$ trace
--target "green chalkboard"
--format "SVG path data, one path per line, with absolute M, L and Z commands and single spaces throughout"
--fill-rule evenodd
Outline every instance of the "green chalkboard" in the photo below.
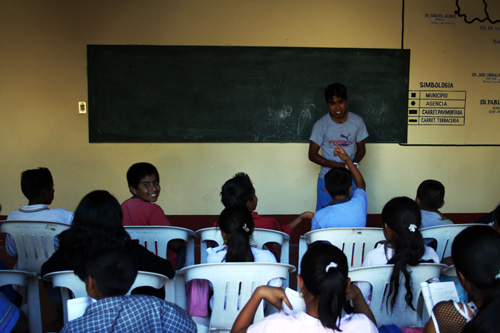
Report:
M 300 48 L 284 47 L 166 46 L 88 45 L 89 142 L 307 142 L 314 122 L 328 112 L 323 94 L 324 87 L 336 81 L 346 84 L 348 95 L 348 110 L 363 116 L 370 135 L 366 142 L 407 142 L 407 107 L 410 51 L 397 49 Z

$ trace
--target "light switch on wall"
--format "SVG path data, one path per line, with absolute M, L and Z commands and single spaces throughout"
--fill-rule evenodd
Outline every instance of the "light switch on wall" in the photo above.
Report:
M 86 102 L 78 102 L 79 113 L 81 114 L 85 114 L 87 113 Z

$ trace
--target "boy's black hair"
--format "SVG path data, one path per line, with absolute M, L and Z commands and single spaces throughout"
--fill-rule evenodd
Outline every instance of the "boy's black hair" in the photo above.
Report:
M 86 276 L 94 279 L 100 292 L 103 297 L 120 296 L 126 294 L 134 282 L 138 271 L 132 256 L 126 249 L 121 247 L 102 246 L 96 248 L 91 253 L 87 259 L 86 264 Z
M 345 196 L 349 195 L 349 189 L 352 184 L 352 175 L 350 171 L 345 168 L 335 167 L 329 170 L 325 176 L 325 185 L 326 189 L 332 198 L 336 196 L 342 195 Z
M 235 176 L 227 181 L 223 185 L 220 193 L 222 202 L 225 207 L 229 207 L 239 205 L 245 206 L 247 202 L 252 200 L 255 193 L 255 190 L 249 176 L 245 173 L 242 172 L 235 174 Z
M 95 248 L 104 244 L 119 248 L 125 246 L 130 241 L 130 237 L 123 226 L 123 214 L 119 202 L 109 192 L 101 190 L 96 190 L 85 195 L 76 208 L 73 220 L 70 228 L 62 232 L 59 237 L 61 251 L 66 261 L 72 263 L 75 273 L 83 280 L 85 277 L 85 264 L 90 252 Z
M 420 200 L 421 208 L 425 210 L 431 211 L 435 211 L 439 209 L 442 205 L 444 201 L 445 189 L 442 183 L 435 180 L 430 179 L 422 182 L 419 186 L 417 190 L 417 198 Z
M 333 101 L 333 97 L 336 97 L 345 100 L 347 100 L 347 95 L 346 88 L 343 84 L 339 83 L 334 83 L 325 88 L 324 93 L 325 98 L 326 102 L 330 102 Z
M 32 169 L 22 172 L 21 177 L 21 188 L 23 193 L 28 200 L 32 200 L 37 199 L 43 189 L 50 189 L 53 185 L 53 179 L 49 169 L 44 167 L 41 167 L 37 169 Z
M 154 175 L 160 180 L 159 174 L 155 166 L 149 163 L 145 162 L 134 163 L 128 170 L 127 173 L 127 178 L 128 186 L 132 187 L 136 190 L 142 179 L 150 175 Z

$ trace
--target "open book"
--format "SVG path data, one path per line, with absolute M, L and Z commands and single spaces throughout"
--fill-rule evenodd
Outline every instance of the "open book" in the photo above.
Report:
M 447 282 L 437 282 L 435 283 L 421 282 L 422 297 L 423 297 L 427 311 L 430 316 L 434 322 L 434 326 L 437 332 L 439 333 L 438 326 L 435 317 L 433 313 L 433 307 L 438 303 L 442 301 L 446 301 L 451 300 L 459 303 L 459 298 L 454 282 L 449 281 Z

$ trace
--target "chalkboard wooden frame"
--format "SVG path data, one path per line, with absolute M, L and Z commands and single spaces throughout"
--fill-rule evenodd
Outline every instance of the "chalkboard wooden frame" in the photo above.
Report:
M 346 85 L 348 94 L 347 109 L 363 117 L 370 135 L 366 142 L 407 142 L 407 113 L 410 51 L 397 49 L 304 48 L 298 47 L 171 46 L 112 45 L 87 45 L 89 116 L 89 142 L 141 142 L 307 142 L 314 122 L 328 112 L 322 90 L 329 84 L 340 81 Z

